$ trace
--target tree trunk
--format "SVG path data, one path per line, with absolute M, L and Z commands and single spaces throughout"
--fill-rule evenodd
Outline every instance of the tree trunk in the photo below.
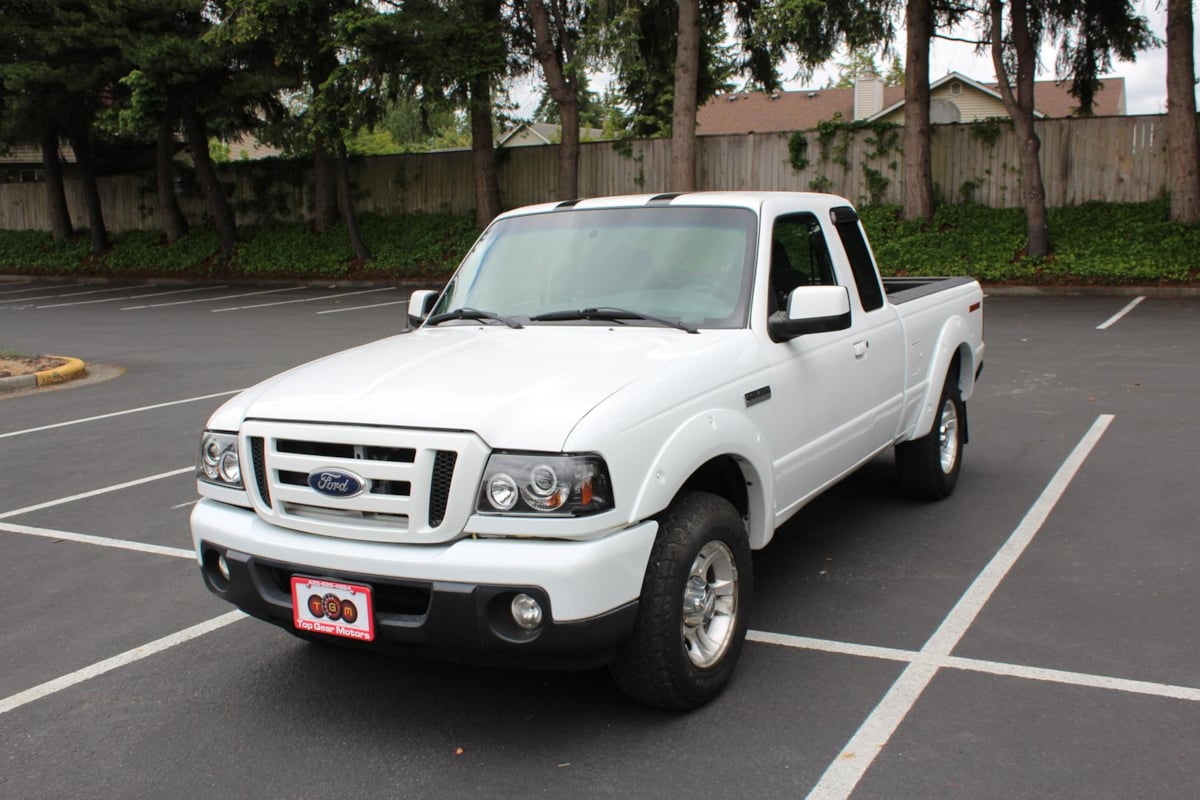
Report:
M 489 74 L 482 73 L 471 79 L 469 90 L 470 96 L 469 101 L 476 203 L 476 225 L 482 229 L 501 212 L 492 125 L 492 112 Z
M 534 56 L 541 66 L 548 90 L 558 109 L 561 133 L 559 147 L 559 199 L 568 200 L 578 197 L 578 166 L 580 146 L 578 91 L 577 82 L 566 76 L 561 52 L 556 48 L 550 25 L 549 14 L 542 0 L 530 0 L 528 7 L 532 21 L 535 40 Z
M 372 259 L 372 255 L 362 238 L 353 206 L 349 176 L 348 160 L 344 140 L 339 139 L 336 144 L 337 154 L 336 165 L 338 197 L 341 213 L 345 220 L 351 246 L 360 264 L 364 264 Z
M 929 70 L 929 56 L 930 42 L 933 32 L 933 23 L 929 0 L 909 0 L 906 12 L 907 43 L 906 58 L 904 124 L 905 180 L 903 218 L 911 221 L 932 219 L 935 207 L 932 182 Z
M 1027 258 L 1045 258 L 1050 252 L 1044 188 L 1040 164 L 1040 141 L 1034 129 L 1034 78 L 1036 67 L 1036 45 L 1030 36 L 1025 0 L 1018 0 L 1010 4 L 1010 18 L 1013 42 L 1017 57 L 1017 93 L 1015 97 L 1004 66 L 1002 48 L 1003 0 L 990 0 L 992 58 L 998 81 L 998 88 L 1021 145 L 1022 191 L 1027 220 Z
M 156 147 L 156 186 L 159 221 L 168 243 L 174 243 L 188 232 L 189 226 L 180 208 L 174 187 L 174 129 L 172 115 L 165 111 L 159 123 Z
M 565 201 L 579 197 L 578 165 L 580 154 L 580 127 L 578 102 L 573 100 L 559 105 L 559 112 L 561 128 L 561 136 L 559 146 L 559 197 Z
M 323 233 L 336 223 L 338 216 L 338 172 L 340 168 L 336 162 L 336 158 L 328 149 L 324 136 L 318 134 L 314 138 L 313 146 L 314 186 L 314 210 L 313 227 L 316 232 Z
M 88 221 L 89 233 L 93 256 L 101 256 L 110 247 L 103 217 L 100 197 L 98 191 L 90 124 L 80 113 L 75 113 L 71 116 L 71 125 L 70 138 L 76 158 Z
M 1169 165 L 1170 217 L 1173 221 L 1194 225 L 1200 223 L 1200 142 L 1197 138 L 1196 108 L 1193 79 L 1194 70 L 1192 0 L 1167 0 L 1167 141 Z
M 53 240 L 59 242 L 68 240 L 74 233 L 71 221 L 64 187 L 62 166 L 59 153 L 59 142 L 57 133 L 52 125 L 47 125 L 43 131 L 42 140 L 43 169 L 47 193 L 47 200 Z
M 696 188 L 695 145 L 699 61 L 700 25 L 699 0 L 680 0 L 674 86 L 672 128 L 671 191 L 691 191 Z
M 227 261 L 233 256 L 236 238 L 236 224 L 209 153 L 207 124 L 205 118 L 193 107 L 185 106 L 182 115 L 185 131 L 196 169 L 197 178 L 205 195 L 210 215 L 218 235 L 220 256 Z

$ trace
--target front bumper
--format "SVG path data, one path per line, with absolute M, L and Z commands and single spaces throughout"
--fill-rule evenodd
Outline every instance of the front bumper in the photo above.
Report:
M 465 661 L 555 667 L 589 667 L 610 659 L 613 648 L 632 631 L 644 571 L 658 526 L 653 521 L 586 542 L 506 539 L 464 540 L 442 545 L 404 545 L 339 539 L 285 530 L 265 523 L 254 512 L 203 499 L 192 512 L 192 535 L 207 588 L 253 616 L 291 630 L 293 614 L 289 580 L 293 574 L 371 585 L 375 602 L 376 640 L 367 647 L 414 650 Z M 508 610 L 513 596 L 521 591 L 534 597 L 543 607 L 545 622 L 535 631 L 524 631 L 514 623 Z M 230 576 L 226 580 L 215 565 L 219 555 L 225 556 Z

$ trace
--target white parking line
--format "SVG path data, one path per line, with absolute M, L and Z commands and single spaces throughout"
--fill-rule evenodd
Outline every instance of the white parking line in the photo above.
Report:
M 1101 415 L 1069 455 L 1009 538 L 962 596 L 958 602 L 827 769 L 808 796 L 812 800 L 847 799 L 941 667 L 939 661 L 949 656 L 1009 571 L 1041 528 L 1090 453 L 1113 420 L 1113 415 Z
M 1118 322 L 1147 298 L 1144 296 L 1139 296 L 1121 310 L 1107 320 L 1096 328 L 1098 330 L 1106 330 Z
M 318 314 L 328 314 L 362 310 L 408 303 L 408 300 L 401 300 L 362 306 L 346 308 L 333 309 L 315 312 Z
M 128 665 L 239 621 L 247 616 L 242 612 L 235 610 L 132 649 L 118 655 L 0 700 L 0 714 L 8 712 L 121 667 Z
M 0 439 L 28 434 L 63 427 L 91 422 L 109 418 L 199 401 L 236 394 L 242 389 L 233 390 L 140 407 L 83 418 L 4 433 L 0 433 Z
M 282 301 L 236 307 L 231 307 L 216 309 L 211 309 L 213 313 L 253 309 L 297 303 L 314 302 L 318 301 L 385 291 L 392 291 L 398 287 L 385 287 L 381 288 L 327 295 L 311 298 L 303 298 L 294 300 Z
M 1134 680 L 1067 671 L 963 658 L 950 657 L 945 660 L 945 668 L 987 673 L 992 675 L 1012 677 L 1071 685 L 1196 702 L 1200 702 L 1200 688 Z
M 122 297 L 107 298 L 37 306 L 38 309 L 46 309 L 70 306 L 115 302 L 124 300 L 163 296 L 226 288 L 226 284 L 213 287 L 201 287 L 160 292 Z
M 109 288 L 62 294 L 41 295 L 33 297 L 28 297 L 18 298 L 23 302 L 47 299 L 81 296 L 120 291 L 127 291 L 132 287 L 128 286 L 119 286 Z
M 183 474 L 194 471 L 194 465 L 97 489 L 63 498 L 0 513 L 0 519 L 4 519 L 25 514 L 108 493 L 166 478 Z
M 125 540 L 66 531 L 13 524 L 0 522 L 0 531 L 10 533 L 72 542 L 184 559 L 196 560 L 196 554 L 194 550 L 156 545 L 129 540 Z
M 218 297 L 160 303 L 126 307 L 122 307 L 120 311 L 139 310 L 150 308 L 157 308 L 199 303 L 214 302 L 252 296 L 285 292 L 307 288 L 303 286 L 289 287 L 227 295 Z
M 949 656 L 941 657 L 915 651 L 851 643 L 751 630 L 746 634 L 749 641 L 798 649 L 908 663 L 920 663 L 927 666 L 1049 682 L 1077 686 L 1200 702 L 1200 688 L 1127 679 L 1069 671 L 1050 669 L 978 659 Z
M 0 296 L 29 291 L 36 291 L 41 289 L 43 287 L 37 286 L 32 286 L 22 289 L 9 289 L 0 291 Z M 10 282 L 0 283 L 0 286 L 21 286 L 32 283 L 32 281 L 20 281 L 18 282 Z
M 52 286 L 40 285 L 32 285 L 22 289 L 16 289 L 0 291 L 0 295 L 8 295 L 34 291 L 44 291 L 49 290 Z M 85 283 L 76 283 L 74 284 L 64 284 L 54 285 L 53 289 L 57 290 L 67 288 L 74 288 L 89 285 Z M 31 281 L 22 281 L 21 285 L 34 283 Z M 21 300 L 27 298 L 10 298 L 14 300 Z M 1 285 L 17 285 L 15 284 L 0 284 Z

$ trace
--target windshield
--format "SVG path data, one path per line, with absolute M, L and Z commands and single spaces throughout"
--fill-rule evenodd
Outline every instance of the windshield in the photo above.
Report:
M 527 323 L 540 315 L 553 315 L 531 324 L 560 324 L 571 318 L 574 324 L 604 324 L 600 320 L 619 319 L 622 324 L 648 324 L 635 315 L 676 321 L 697 328 L 732 328 L 745 326 L 752 280 L 756 216 L 746 208 L 638 207 L 618 209 L 567 209 L 497 221 L 476 244 L 446 288 L 431 315 L 448 314 L 460 309 L 478 310 Z M 604 316 L 596 310 L 620 311 L 624 314 Z M 587 315 L 551 314 L 588 310 Z

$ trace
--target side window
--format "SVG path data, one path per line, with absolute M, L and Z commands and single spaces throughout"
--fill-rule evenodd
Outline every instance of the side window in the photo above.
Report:
M 780 217 L 775 222 L 772 234 L 770 281 L 772 311 L 785 307 L 788 294 L 796 287 L 806 285 L 835 285 L 836 281 L 831 260 L 821 227 L 815 216 L 808 212 Z
M 882 307 L 884 299 L 876 268 L 862 233 L 857 216 L 850 207 L 833 209 L 835 226 L 850 263 L 862 305 L 865 311 L 871 311 Z

